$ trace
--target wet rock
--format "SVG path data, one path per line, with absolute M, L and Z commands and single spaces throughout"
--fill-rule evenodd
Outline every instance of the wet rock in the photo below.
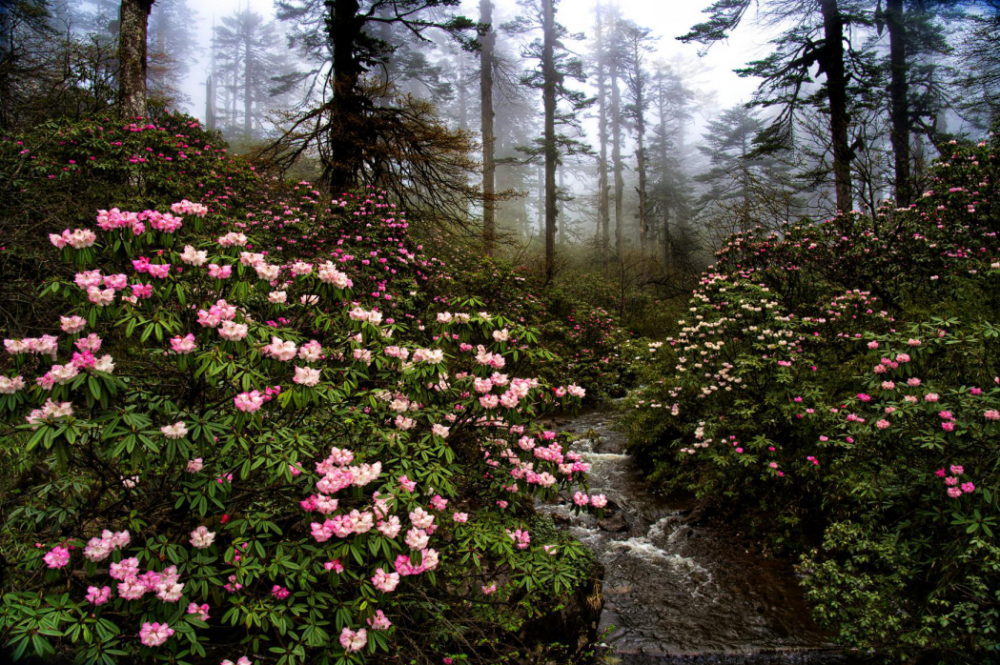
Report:
M 705 504 L 699 504 L 692 509 L 685 518 L 684 521 L 689 524 L 696 524 L 704 522 L 709 511 Z
M 557 525 L 564 526 L 568 525 L 572 523 L 572 517 L 569 515 L 557 512 L 554 512 L 551 514 L 553 522 Z
M 605 531 L 612 532 L 619 532 L 624 531 L 629 527 L 622 513 L 617 513 L 607 518 L 599 520 L 598 523 L 599 528 Z

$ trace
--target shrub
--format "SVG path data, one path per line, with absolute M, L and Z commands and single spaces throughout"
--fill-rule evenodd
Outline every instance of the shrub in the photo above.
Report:
M 221 659 L 282 663 L 359 663 L 388 654 L 459 655 L 499 662 L 509 653 L 510 632 L 559 603 L 589 575 L 589 553 L 533 517 L 533 500 L 584 485 L 587 465 L 535 422 L 550 409 L 576 404 L 585 392 L 572 384 L 552 386 L 532 376 L 532 367 L 545 353 L 532 330 L 498 313 L 468 309 L 445 311 L 435 300 L 442 264 L 409 243 L 404 215 L 376 193 L 328 202 L 304 182 L 291 191 L 263 190 L 239 218 L 212 198 L 139 212 L 101 211 L 93 223 L 50 236 L 70 270 L 57 272 L 41 289 L 43 327 L 6 339 L 0 377 L 4 504 L 1 548 L 5 559 L 0 635 L 16 656 L 72 657 L 82 663 L 217 662 Z M 148 188 L 158 182 L 151 171 L 139 170 Z
M 679 332 L 662 348 L 649 348 L 655 360 L 644 387 L 631 397 L 629 422 L 634 452 L 656 462 L 656 476 L 671 486 L 691 489 L 766 529 L 775 544 L 804 554 L 800 568 L 817 617 L 836 631 L 842 643 L 912 653 L 927 649 L 975 658 L 998 644 L 996 629 L 1000 600 L 1000 453 L 995 443 L 1000 432 L 1000 345 L 998 283 L 1000 279 L 1000 164 L 997 138 L 991 143 L 949 146 L 953 152 L 937 166 L 935 187 L 910 209 L 882 208 L 873 219 L 854 212 L 816 225 L 806 220 L 776 233 L 754 231 L 733 236 L 695 293 Z

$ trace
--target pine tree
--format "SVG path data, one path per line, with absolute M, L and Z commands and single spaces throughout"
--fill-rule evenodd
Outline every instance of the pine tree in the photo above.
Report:
M 51 15 L 47 0 L 18 0 L 11 2 L 3 2 L 0 6 L 0 128 L 10 129 L 18 124 L 18 118 L 25 101 L 24 87 L 27 82 L 44 72 L 47 60 L 40 57 L 42 44 L 56 35 L 50 21 Z
M 592 70 L 596 81 L 598 112 L 598 138 L 599 150 L 597 158 L 598 193 L 598 206 L 596 238 L 600 248 L 600 256 L 606 277 L 608 273 L 608 262 L 610 250 L 610 214 L 609 209 L 610 197 L 608 177 L 608 160 L 607 155 L 608 135 L 608 93 L 606 41 L 607 23 L 603 6 L 598 2 L 595 12 L 594 42 L 592 48 Z
M 215 74 L 225 80 L 227 128 L 230 133 L 241 134 L 244 139 L 252 139 L 263 134 L 268 113 L 278 103 L 273 94 L 279 86 L 275 80 L 290 69 L 276 22 L 267 22 L 262 15 L 244 9 L 221 19 L 221 24 L 214 29 L 213 44 L 217 64 Z M 288 96 L 292 89 L 287 87 L 281 91 Z M 238 129 L 241 120 L 242 128 Z
M 299 27 L 292 39 L 317 66 L 307 76 L 323 79 L 317 87 L 325 93 L 294 120 L 286 134 L 295 144 L 285 158 L 293 158 L 317 146 L 328 188 L 337 195 L 364 182 L 378 182 L 397 189 L 406 178 L 387 178 L 403 167 L 414 178 L 429 180 L 420 192 L 425 198 L 448 194 L 440 189 L 444 180 L 466 199 L 469 193 L 454 169 L 466 169 L 467 144 L 462 148 L 463 157 L 449 152 L 461 142 L 468 143 L 467 137 L 449 135 L 434 117 L 429 106 L 417 102 L 407 107 L 375 107 L 376 91 L 367 86 L 366 75 L 372 68 L 384 66 L 393 54 L 393 45 L 380 37 L 375 28 L 384 24 L 400 25 L 418 39 L 431 41 L 423 34 L 434 27 L 445 31 L 469 47 L 474 41 L 466 34 L 477 25 L 462 15 L 433 13 L 429 10 L 448 10 L 459 5 L 459 0 L 279 0 L 279 17 L 296 22 Z M 436 199 L 462 217 L 467 206 L 456 201 Z M 438 161 L 428 161 L 432 152 Z
M 544 123 L 543 136 L 532 152 L 542 158 L 544 166 L 544 211 L 545 267 L 546 279 L 552 279 L 555 271 L 555 250 L 558 210 L 557 169 L 561 162 L 560 151 L 571 154 L 588 148 L 576 138 L 558 129 L 579 128 L 578 112 L 592 102 L 583 93 L 567 88 L 566 79 L 586 80 L 582 61 L 568 51 L 564 42 L 568 39 L 582 39 L 582 35 L 570 34 L 564 26 L 556 21 L 557 0 L 519 0 L 519 5 L 527 11 L 506 27 L 513 32 L 541 31 L 542 37 L 531 42 L 524 51 L 523 57 L 538 60 L 538 66 L 523 77 L 524 84 L 542 90 Z M 561 101 L 565 107 L 560 111 L 558 107 Z
M 654 156 L 650 161 L 652 184 L 650 191 L 652 202 L 652 214 L 660 220 L 658 236 L 662 246 L 664 266 L 668 271 L 686 263 L 692 244 L 687 223 L 693 213 L 693 188 L 682 165 L 685 160 L 682 151 L 684 134 L 692 116 L 692 107 L 695 101 L 695 93 L 685 84 L 684 79 L 676 68 L 660 60 L 655 66 L 651 81 L 651 108 L 655 114 L 649 149 Z
M 190 28 L 197 22 L 197 15 L 187 4 L 187 0 L 159 0 L 153 6 L 149 19 L 149 44 L 147 80 L 147 97 L 152 105 L 175 108 L 191 102 L 183 90 L 184 81 L 197 53 L 197 41 Z
M 649 109 L 649 74 L 646 68 L 646 60 L 656 40 L 649 29 L 642 27 L 631 21 L 622 21 L 619 25 L 625 57 L 624 77 L 626 82 L 627 98 L 625 113 L 634 128 L 636 139 L 636 172 L 638 176 L 637 194 L 639 199 L 638 210 L 641 250 L 646 251 L 649 232 L 649 212 L 647 181 L 647 157 L 645 152 L 646 130 L 646 115 Z
M 495 150 L 493 92 L 494 80 L 496 30 L 493 24 L 493 0 L 480 0 L 480 24 L 487 27 L 482 37 L 482 47 L 480 53 L 480 88 L 481 128 L 483 159 L 483 232 L 485 254 L 492 255 L 496 237 L 495 220 Z
M 771 42 L 775 49 L 770 55 L 737 71 L 741 75 L 764 79 L 753 102 L 762 107 L 778 106 L 780 112 L 761 138 L 765 147 L 785 147 L 791 142 L 793 121 L 802 106 L 822 101 L 829 119 L 828 134 L 832 152 L 837 208 L 844 212 L 852 210 L 851 163 L 854 152 L 849 140 L 849 87 L 848 60 L 856 57 L 856 52 L 845 48 L 848 27 L 855 23 L 864 24 L 870 21 L 855 4 L 856 0 L 770 0 L 761 13 L 766 19 L 789 24 L 784 32 Z M 704 11 L 710 15 L 709 20 L 693 27 L 691 31 L 677 39 L 708 45 L 727 38 L 729 33 L 739 25 L 754 2 L 750 0 L 718 0 Z M 825 77 L 822 96 L 803 97 L 813 80 L 812 67 Z M 857 85 L 864 85 L 864 81 L 853 81 Z

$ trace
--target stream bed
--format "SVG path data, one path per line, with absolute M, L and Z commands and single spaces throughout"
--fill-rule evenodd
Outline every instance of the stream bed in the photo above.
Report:
M 813 622 L 789 562 L 766 559 L 747 552 L 730 538 L 723 527 L 699 523 L 697 503 L 664 499 L 649 492 L 632 458 L 624 454 L 625 436 L 614 429 L 614 410 L 610 406 L 559 421 L 558 428 L 581 438 L 571 446 L 591 465 L 590 493 L 604 493 L 610 501 L 603 521 L 589 514 L 573 515 L 569 501 L 540 504 L 539 508 L 593 551 L 604 567 L 603 605 L 598 632 L 604 662 L 624 665 L 649 663 L 761 665 L 774 663 L 843 664 L 857 661 L 831 646 L 829 639 Z

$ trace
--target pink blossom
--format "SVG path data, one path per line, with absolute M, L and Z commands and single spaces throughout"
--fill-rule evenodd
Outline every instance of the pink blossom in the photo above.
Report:
M 367 631 L 363 628 L 356 631 L 351 630 L 345 626 L 342 631 L 339 640 L 340 643 L 347 653 L 356 652 L 364 648 L 367 644 Z
M 211 546 L 214 541 L 216 534 L 208 530 L 207 526 L 201 525 L 190 533 L 190 542 L 192 546 L 197 549 L 205 549 Z
M 371 579 L 373 585 L 378 589 L 384 593 L 392 592 L 397 586 L 400 580 L 400 574 L 393 572 L 388 574 L 380 567 L 376 569 L 375 575 Z
M 53 569 L 65 567 L 69 563 L 70 555 L 68 548 L 61 546 L 56 546 L 46 554 L 43 558 L 48 568 Z
M 368 623 L 371 628 L 375 630 L 386 630 L 393 625 L 392 624 L 382 610 L 377 610 L 372 618 L 368 619 Z
M 164 643 L 175 631 L 169 627 L 166 623 L 161 624 L 157 622 L 152 623 L 147 622 L 143 623 L 139 633 L 141 643 L 147 646 L 158 646 Z
M 85 597 L 88 602 L 98 606 L 104 604 L 110 600 L 112 593 L 112 589 L 108 586 L 104 586 L 100 588 L 93 586 L 89 586 Z
M 195 336 L 189 333 L 183 338 L 179 336 L 174 337 L 170 340 L 172 352 L 179 354 L 187 354 L 193 352 L 196 348 Z
M 208 604 L 199 605 L 193 602 L 188 605 L 186 612 L 188 614 L 197 614 L 200 621 L 207 622 L 210 617 L 209 613 L 210 607 Z
M 260 409 L 264 402 L 263 396 L 256 390 L 249 392 L 244 392 L 234 397 L 234 403 L 237 409 L 246 413 L 253 413 Z

